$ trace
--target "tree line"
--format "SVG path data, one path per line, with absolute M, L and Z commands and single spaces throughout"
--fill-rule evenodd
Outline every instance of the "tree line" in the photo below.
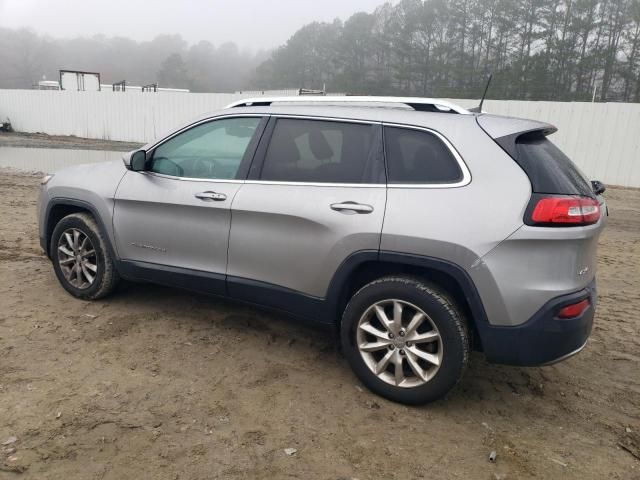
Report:
M 310 23 L 295 32 L 285 44 L 273 51 L 247 52 L 230 43 L 215 46 L 206 40 L 189 46 L 179 35 L 160 35 L 151 41 L 139 42 L 126 38 L 99 35 L 89 38 L 55 39 L 27 30 L 0 29 L 0 88 L 29 88 L 43 78 L 56 79 L 60 68 L 101 72 L 104 84 L 122 81 L 139 85 L 157 83 L 164 87 L 187 88 L 196 92 L 226 92 L 247 89 L 309 88 L 356 94 L 410 95 L 461 98 L 474 98 L 480 96 L 489 73 L 494 75 L 488 98 L 577 101 L 612 101 L 640 102 L 640 0 L 401 0 L 398 4 L 385 3 L 370 13 L 360 11 L 344 21 Z
M 241 88 L 248 83 L 257 65 L 268 57 L 268 52 L 256 52 L 243 51 L 234 43 L 223 43 L 217 47 L 205 40 L 190 46 L 180 35 L 159 35 L 150 41 L 138 42 L 128 38 L 99 36 L 58 39 L 36 33 L 30 30 L 0 28 L 0 88 L 30 88 L 44 77 L 49 80 L 58 80 L 60 69 L 101 72 L 101 82 L 109 84 L 125 80 L 132 85 L 144 85 L 156 83 L 163 87 L 186 88 L 196 92 L 232 92 Z
M 385 3 L 371 13 L 357 13 L 344 22 L 312 23 L 300 29 L 266 61 L 259 66 L 252 80 L 255 87 L 266 88 L 296 86 L 321 89 L 325 84 L 329 90 L 365 94 L 396 94 L 460 98 L 479 97 L 489 72 L 494 74 L 489 98 L 578 101 L 590 101 L 595 93 L 596 100 L 640 102 L 640 0 L 403 0 L 395 5 Z

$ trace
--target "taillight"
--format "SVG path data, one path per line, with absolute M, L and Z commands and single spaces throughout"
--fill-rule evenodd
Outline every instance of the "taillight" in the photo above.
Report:
M 578 226 L 594 224 L 600 219 L 600 206 L 597 200 L 589 197 L 569 196 L 550 196 L 534 195 L 529 206 L 525 220 L 528 225 L 547 226 Z
M 579 316 L 588 308 L 590 304 L 589 299 L 585 299 L 575 303 L 561 308 L 557 315 L 559 318 L 566 319 L 574 318 Z

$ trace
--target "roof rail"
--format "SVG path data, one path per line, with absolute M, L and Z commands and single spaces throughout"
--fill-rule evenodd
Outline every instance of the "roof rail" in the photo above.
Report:
M 284 103 L 291 104 L 296 103 L 305 104 L 314 103 L 343 104 L 360 103 L 401 104 L 412 108 L 418 111 L 465 114 L 471 114 L 471 112 L 465 109 L 460 106 L 445 100 L 428 98 L 412 97 L 393 97 L 371 96 L 292 96 L 288 97 L 260 97 L 244 99 L 231 103 L 226 108 L 257 106 L 269 106 L 274 103 Z

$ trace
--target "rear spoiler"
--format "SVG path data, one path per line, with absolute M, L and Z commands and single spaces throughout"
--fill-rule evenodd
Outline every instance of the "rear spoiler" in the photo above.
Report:
M 477 124 L 504 150 L 514 159 L 517 155 L 515 151 L 517 138 L 523 135 L 536 133 L 535 134 L 547 136 L 557 131 L 557 127 L 548 123 L 533 120 L 511 117 L 492 115 L 480 115 L 476 117 Z
M 495 139 L 517 133 L 524 133 L 530 131 L 543 131 L 548 135 L 557 131 L 556 127 L 548 123 L 534 120 L 512 117 L 483 114 L 476 117 L 479 125 L 488 135 Z
M 556 127 L 548 123 L 532 120 L 491 115 L 480 115 L 475 118 L 478 124 L 523 170 L 527 175 L 531 183 L 533 194 L 596 196 L 604 192 L 605 186 L 600 182 L 589 182 L 565 154 L 560 151 L 557 147 L 553 146 L 556 151 L 553 155 L 551 161 L 538 162 L 535 157 L 521 153 L 518 144 L 520 140 L 526 142 L 539 140 L 557 131 Z

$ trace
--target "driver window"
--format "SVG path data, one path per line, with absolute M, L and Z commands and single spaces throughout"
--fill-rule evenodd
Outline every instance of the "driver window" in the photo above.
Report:
M 234 179 L 238 170 L 248 145 L 260 121 L 260 117 L 248 117 L 246 118 L 230 118 L 218 120 L 199 125 L 179 134 L 161 145 L 154 150 L 148 171 L 177 177 L 211 179 Z

